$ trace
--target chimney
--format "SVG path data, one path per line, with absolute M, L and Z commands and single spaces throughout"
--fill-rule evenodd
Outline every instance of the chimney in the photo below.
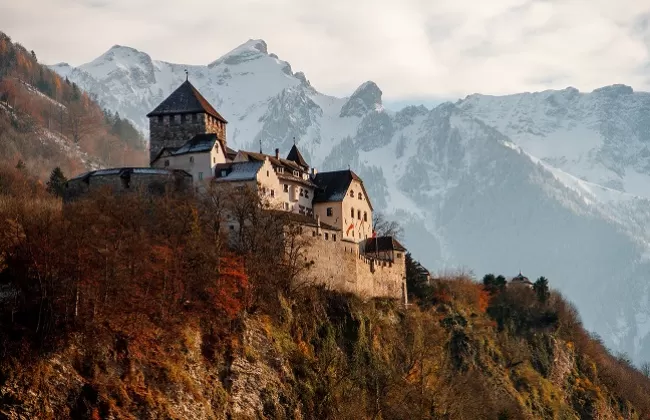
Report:
M 275 158 L 277 159 L 281 158 L 279 156 L 279 148 L 276 148 L 275 151 Z

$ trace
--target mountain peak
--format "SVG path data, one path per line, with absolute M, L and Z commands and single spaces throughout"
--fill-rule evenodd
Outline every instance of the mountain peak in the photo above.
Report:
M 248 41 L 240 45 L 213 62 L 207 67 L 213 67 L 222 64 L 234 65 L 253 60 L 264 56 L 268 56 L 268 45 L 263 39 L 249 39 Z
M 361 116 L 373 110 L 380 108 L 382 104 L 382 92 L 378 86 L 372 81 L 367 81 L 358 87 L 342 108 L 340 115 L 341 117 L 354 116 Z

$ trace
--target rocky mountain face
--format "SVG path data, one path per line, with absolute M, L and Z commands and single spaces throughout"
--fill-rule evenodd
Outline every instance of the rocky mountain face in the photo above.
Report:
M 144 131 L 148 127 L 145 115 L 184 80 L 186 68 L 192 82 L 228 121 L 229 146 L 269 152 L 278 147 L 286 154 L 295 138 L 308 161 L 322 171 L 349 166 L 363 177 L 375 208 L 405 226 L 405 243 L 416 257 L 434 272 L 464 267 L 479 275 L 489 272 L 513 275 L 520 271 L 532 278 L 543 275 L 577 305 L 588 329 L 599 333 L 613 350 L 625 352 L 638 361 L 650 360 L 650 306 L 647 280 L 650 276 L 650 150 L 650 94 L 633 92 L 630 87 L 615 85 L 584 94 L 572 89 L 496 97 L 476 95 L 431 109 L 411 105 L 396 113 L 382 107 L 382 92 L 374 82 L 365 82 L 347 99 L 320 94 L 305 77 L 269 51 L 265 41 L 251 40 L 206 66 L 189 66 L 152 60 L 147 54 L 117 45 L 92 62 L 75 68 L 63 63 L 51 67 L 97 97 L 103 105 L 136 122 Z

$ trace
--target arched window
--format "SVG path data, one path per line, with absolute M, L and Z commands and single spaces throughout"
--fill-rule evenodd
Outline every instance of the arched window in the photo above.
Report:
M 354 192 L 352 189 L 350 192 L 350 197 L 354 198 Z
M 359 192 L 358 195 L 358 199 L 361 200 L 362 200 L 363 197 L 361 192 Z
M 351 208 L 351 216 L 354 220 L 355 213 L 354 208 Z
M 368 217 L 367 212 L 364 212 L 364 222 L 367 222 L 368 221 Z

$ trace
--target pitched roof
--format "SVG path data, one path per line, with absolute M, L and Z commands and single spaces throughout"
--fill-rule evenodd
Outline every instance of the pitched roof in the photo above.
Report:
M 201 153 L 210 152 L 217 141 L 222 147 L 221 151 L 225 149 L 222 141 L 218 139 L 217 135 L 213 133 L 208 133 L 206 134 L 197 134 L 180 147 L 163 147 L 152 161 L 152 163 L 163 157 L 170 156 L 175 156 L 193 153 Z
M 302 167 L 294 161 L 256 152 L 251 152 L 240 150 L 239 152 L 240 156 L 250 161 L 257 161 L 262 162 L 268 159 L 274 167 L 282 167 L 288 169 L 282 173 L 276 172 L 278 178 L 285 180 L 303 184 L 313 188 L 317 186 L 309 179 L 305 180 L 302 176 L 297 176 L 293 175 L 293 170 L 305 172 L 305 168 Z
M 256 161 L 248 162 L 232 162 L 215 165 L 215 181 L 220 182 L 243 181 L 247 181 L 256 179 L 256 175 L 262 166 L 263 162 Z
M 309 166 L 306 162 L 302 155 L 295 144 L 294 144 L 289 153 L 287 156 L 286 160 L 292 161 L 295 162 L 301 166 L 305 168 L 309 168 Z
M 319 188 L 316 193 L 314 198 L 314 202 L 328 202 L 343 201 L 346 195 L 351 182 L 354 180 L 360 183 L 365 196 L 372 211 L 373 208 L 370 199 L 365 189 L 362 179 L 355 173 L 351 169 L 338 171 L 326 172 L 319 173 L 314 177 L 314 182 Z
M 406 251 L 406 248 L 399 243 L 394 237 L 388 236 L 384 236 L 382 237 L 370 238 L 366 240 L 365 245 L 365 252 L 367 253 L 387 251 Z
M 174 114 L 178 114 L 199 113 L 204 112 L 212 116 L 225 123 L 227 122 L 212 106 L 188 80 L 182 84 L 151 112 L 146 117 Z

